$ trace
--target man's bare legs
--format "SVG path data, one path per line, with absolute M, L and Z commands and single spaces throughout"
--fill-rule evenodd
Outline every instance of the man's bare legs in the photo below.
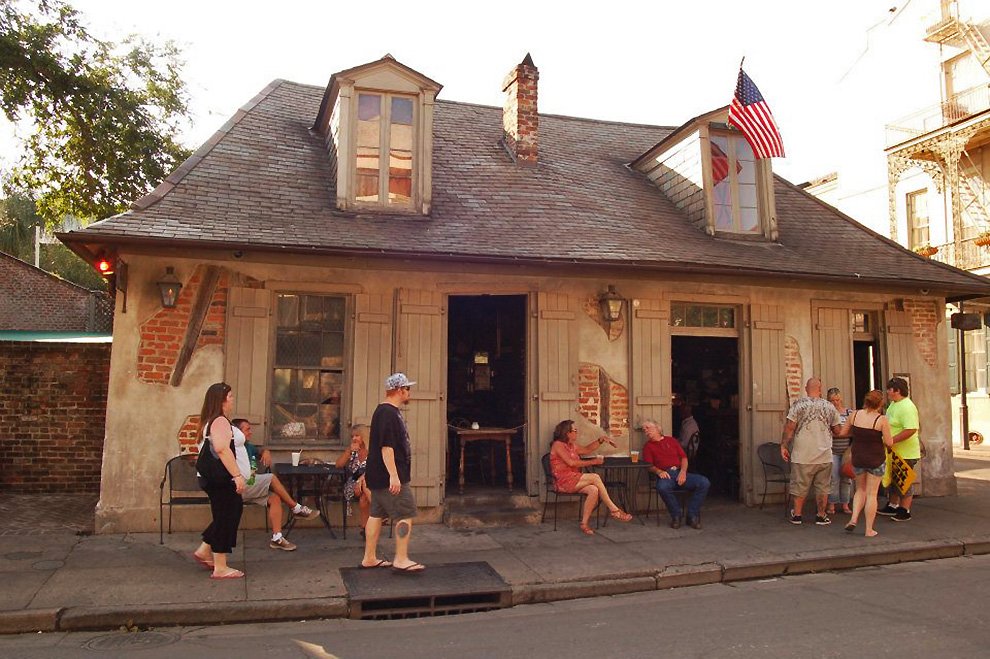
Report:
M 382 518 L 370 517 L 365 527 L 365 550 L 363 559 L 361 565 L 365 567 L 376 567 L 380 562 L 377 556 L 377 545 L 383 522 Z

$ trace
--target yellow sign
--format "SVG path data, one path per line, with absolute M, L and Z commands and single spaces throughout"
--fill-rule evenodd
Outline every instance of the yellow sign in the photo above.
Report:
M 902 458 L 887 448 L 886 461 L 886 467 L 882 481 L 883 487 L 888 487 L 893 483 L 902 494 L 906 493 L 917 477 L 915 470 Z

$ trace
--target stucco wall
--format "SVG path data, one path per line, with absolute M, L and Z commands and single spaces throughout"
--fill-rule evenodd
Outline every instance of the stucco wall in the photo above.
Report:
M 763 357 L 752 352 L 747 326 L 749 305 L 777 305 L 784 310 L 784 332 L 798 350 L 802 381 L 812 374 L 814 341 L 813 300 L 823 300 L 903 308 L 904 296 L 847 290 L 817 290 L 784 281 L 779 289 L 742 282 L 715 282 L 699 279 L 662 277 L 626 279 L 579 270 L 550 278 L 535 270 L 442 264 L 430 270 L 407 263 L 388 262 L 376 263 L 297 257 L 270 264 L 231 256 L 225 260 L 210 262 L 224 268 L 224 276 L 231 286 L 245 285 L 352 294 L 377 294 L 388 300 L 401 288 L 467 295 L 490 293 L 525 294 L 536 292 L 566 293 L 573 309 L 579 362 L 604 369 L 611 381 L 622 387 L 629 387 L 630 359 L 629 328 L 610 333 L 584 307 L 611 283 L 627 301 L 626 313 L 635 299 L 736 304 L 740 310 L 740 464 L 743 480 L 743 499 L 751 503 L 760 486 L 748 407 L 752 388 L 762 383 L 750 381 L 750 365 Z M 198 343 L 180 386 L 140 381 L 137 365 L 140 325 L 161 311 L 154 282 L 169 264 L 181 280 L 188 283 L 199 263 L 188 254 L 168 258 L 125 255 L 131 265 L 127 314 L 117 308 L 101 494 L 97 517 L 97 531 L 152 530 L 157 526 L 157 486 L 165 461 L 180 452 L 180 437 L 190 415 L 198 414 L 205 388 L 224 377 L 224 346 Z M 911 378 L 930 451 L 936 456 L 925 465 L 925 494 L 944 494 L 954 491 L 949 444 L 949 406 L 945 363 L 944 322 L 934 326 L 939 351 L 935 364 L 928 364 L 916 349 L 912 351 Z M 573 406 L 573 417 L 581 428 L 582 442 L 592 439 L 603 431 L 581 412 L 579 399 Z M 530 425 L 527 440 L 531 458 L 545 451 L 550 435 Z M 620 451 L 642 439 L 629 436 L 637 421 L 630 412 L 618 437 Z M 352 384 L 375 392 L 381 384 L 364 380 L 366 373 L 352 372 Z M 196 528 L 201 519 L 178 516 L 176 528 Z M 310 452 L 312 457 L 335 458 L 337 451 Z M 287 452 L 276 452 L 276 460 L 287 460 Z M 573 383 L 576 391 L 579 374 L 575 371 Z

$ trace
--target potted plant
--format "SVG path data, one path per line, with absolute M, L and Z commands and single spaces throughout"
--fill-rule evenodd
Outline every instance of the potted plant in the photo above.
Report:
M 914 252 L 922 256 L 926 257 L 930 257 L 938 252 L 938 247 L 933 246 L 929 243 L 924 243 L 926 244 L 915 246 L 913 249 Z
M 979 246 L 986 246 L 990 245 L 990 230 L 986 230 L 981 233 L 974 239 L 974 243 Z

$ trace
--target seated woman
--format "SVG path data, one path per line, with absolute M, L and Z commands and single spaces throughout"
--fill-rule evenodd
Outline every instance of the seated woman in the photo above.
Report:
M 350 451 L 342 453 L 336 462 L 336 467 L 347 470 L 347 480 L 344 487 L 344 495 L 347 502 L 347 515 L 352 514 L 351 501 L 357 498 L 360 515 L 361 537 L 365 536 L 364 528 L 368 520 L 371 501 L 370 491 L 366 488 L 364 475 L 366 470 L 370 429 L 367 425 L 358 424 L 351 427 L 351 434 Z
M 631 515 L 621 510 L 611 499 L 599 474 L 582 472 L 583 467 L 604 464 L 603 456 L 583 461 L 579 456 L 591 453 L 605 443 L 616 445 L 608 438 L 603 436 L 583 446 L 576 445 L 577 431 L 572 420 L 564 420 L 555 427 L 550 454 L 550 464 L 557 491 L 563 493 L 574 493 L 579 492 L 586 495 L 580 526 L 581 531 L 589 536 L 596 533 L 589 526 L 590 515 L 596 507 L 600 498 L 608 508 L 612 517 L 620 521 L 627 522 L 633 519 Z

